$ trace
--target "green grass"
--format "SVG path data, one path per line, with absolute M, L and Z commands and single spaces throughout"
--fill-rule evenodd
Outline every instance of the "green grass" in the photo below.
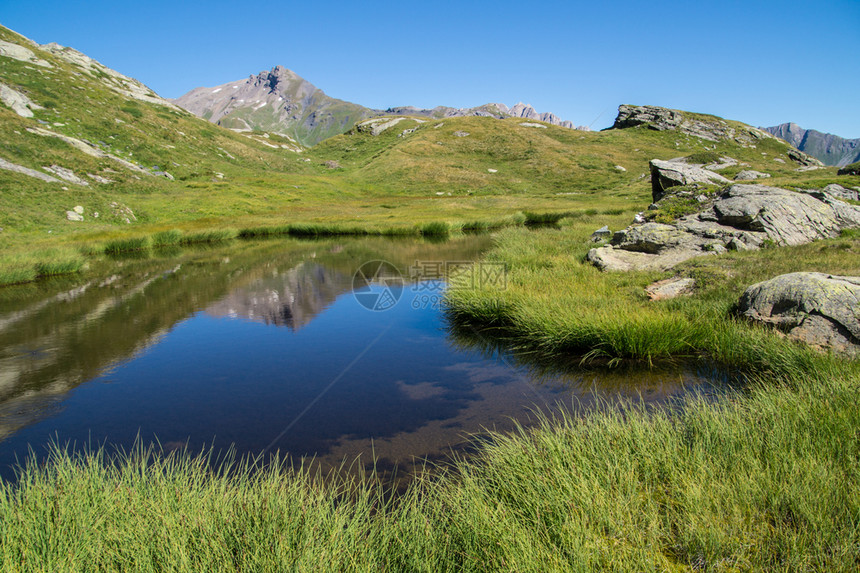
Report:
M 170 229 L 172 230 L 161 231 L 152 235 L 152 245 L 156 247 L 172 246 L 180 244 L 183 238 L 182 231 L 175 229 Z
M 205 243 L 218 243 L 230 241 L 237 237 L 237 230 L 228 228 L 226 229 L 211 229 L 185 233 L 180 237 L 179 244 L 185 245 Z
M 141 237 L 133 237 L 114 239 L 107 242 L 104 247 L 104 253 L 109 254 L 116 254 L 137 251 L 143 251 L 149 249 L 152 243 L 151 238 L 147 236 Z
M 759 384 L 716 404 L 691 397 L 675 411 L 606 406 L 585 417 L 565 415 L 539 420 L 537 427 L 480 440 L 475 458 L 417 478 L 401 496 L 391 497 L 373 478 L 363 481 L 339 475 L 326 480 L 306 467 L 293 469 L 281 462 L 254 473 L 247 464 L 218 461 L 211 452 L 163 454 L 158 448 L 139 447 L 117 459 L 100 450 L 76 455 L 56 447 L 46 464 L 29 463 L 14 484 L 0 484 L 0 559 L 4 570 L 200 570 L 395 571 L 728 570 L 857 571 L 860 540 L 860 473 L 857 462 L 860 451 L 860 401 L 855 368 L 835 377 L 816 376 Z

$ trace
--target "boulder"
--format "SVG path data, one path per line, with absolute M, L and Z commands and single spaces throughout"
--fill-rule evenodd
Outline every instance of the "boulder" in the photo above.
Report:
M 769 178 L 772 176 L 770 174 L 757 171 L 753 170 L 743 170 L 737 174 L 733 179 L 737 181 L 742 181 L 755 180 L 761 178 Z
M 77 222 L 85 221 L 83 215 L 73 210 L 71 211 L 66 211 L 66 216 L 67 220 Z
M 738 307 L 740 313 L 750 319 L 773 325 L 791 337 L 821 349 L 830 349 L 835 352 L 854 357 L 860 356 L 860 277 L 837 276 L 814 272 L 798 272 L 778 276 L 772 279 L 749 286 L 740 299 Z
M 665 161 L 654 159 L 649 164 L 651 174 L 652 192 L 653 201 L 656 202 L 663 198 L 671 187 L 687 185 L 694 183 L 705 183 L 712 184 L 731 183 L 725 177 L 696 165 L 691 165 L 677 161 Z
M 608 226 L 604 226 L 592 233 L 591 238 L 592 242 L 599 242 L 603 240 L 609 239 L 612 234 Z

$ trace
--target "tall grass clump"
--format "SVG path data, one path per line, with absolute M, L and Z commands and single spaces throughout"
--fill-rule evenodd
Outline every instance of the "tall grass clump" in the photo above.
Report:
M 286 235 L 290 234 L 290 225 L 278 225 L 276 226 L 263 226 L 244 228 L 239 230 L 237 236 L 243 239 L 273 237 Z
M 211 229 L 187 233 L 181 237 L 180 244 L 186 245 L 191 244 L 228 242 L 236 238 L 237 234 L 236 230 L 227 228 L 228 229 Z
M 0 260 L 0 285 L 9 285 L 30 282 L 36 279 L 37 273 L 35 266 L 31 260 L 13 259 Z
M 570 215 L 568 212 L 556 212 L 542 213 L 528 212 L 524 212 L 525 220 L 524 224 L 529 225 L 555 225 L 562 219 Z
M 180 244 L 182 239 L 182 232 L 176 228 L 155 233 L 152 237 L 152 245 L 156 247 L 174 246 Z
M 460 222 L 438 221 L 434 221 L 423 224 L 419 227 L 420 233 L 425 236 L 446 236 L 464 230 L 464 224 Z
M 132 237 L 113 239 L 108 241 L 104 247 L 104 253 L 109 254 L 118 254 L 128 252 L 148 250 L 151 245 L 151 238 L 147 236 L 141 237 Z

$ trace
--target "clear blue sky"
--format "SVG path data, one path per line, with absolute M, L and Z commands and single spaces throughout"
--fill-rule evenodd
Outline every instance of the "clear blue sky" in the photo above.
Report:
M 409 3 L 368 0 L 361 2 L 162 2 L 0 0 L 0 23 L 40 43 L 55 42 L 75 48 L 125 74 L 137 78 L 165 97 L 176 97 L 197 86 L 212 86 L 243 78 L 279 64 L 293 70 L 332 96 L 379 109 L 397 105 L 469 107 L 489 102 L 514 103 L 522 101 L 577 123 L 600 128 L 610 125 L 620 103 L 650 104 L 714 114 L 764 127 L 788 122 L 850 138 L 860 138 L 860 0 L 793 1 L 752 0 L 719 2 L 594 0 L 587 2 L 462 2 Z

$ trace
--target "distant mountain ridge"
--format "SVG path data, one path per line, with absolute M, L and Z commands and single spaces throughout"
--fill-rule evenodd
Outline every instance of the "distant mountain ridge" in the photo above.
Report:
M 819 159 L 826 165 L 842 167 L 860 161 L 860 139 L 847 139 L 828 133 L 824 133 L 811 129 L 805 129 L 794 123 L 790 122 L 762 129 L 784 140 L 801 151 Z
M 174 104 L 213 123 L 239 131 L 266 131 L 285 134 L 305 145 L 313 145 L 327 138 L 347 132 L 357 122 L 371 117 L 387 115 L 407 115 L 437 118 L 476 116 L 495 117 L 501 119 L 511 117 L 530 119 L 573 129 L 588 129 L 584 127 L 576 128 L 572 122 L 563 120 L 551 113 L 539 113 L 530 105 L 518 103 L 511 107 L 496 102 L 470 108 L 457 108 L 441 106 L 430 109 L 422 109 L 410 106 L 394 107 L 384 110 L 377 110 L 328 96 L 321 90 L 294 72 L 282 66 L 277 66 L 244 79 L 213 87 L 199 87 L 173 100 Z

